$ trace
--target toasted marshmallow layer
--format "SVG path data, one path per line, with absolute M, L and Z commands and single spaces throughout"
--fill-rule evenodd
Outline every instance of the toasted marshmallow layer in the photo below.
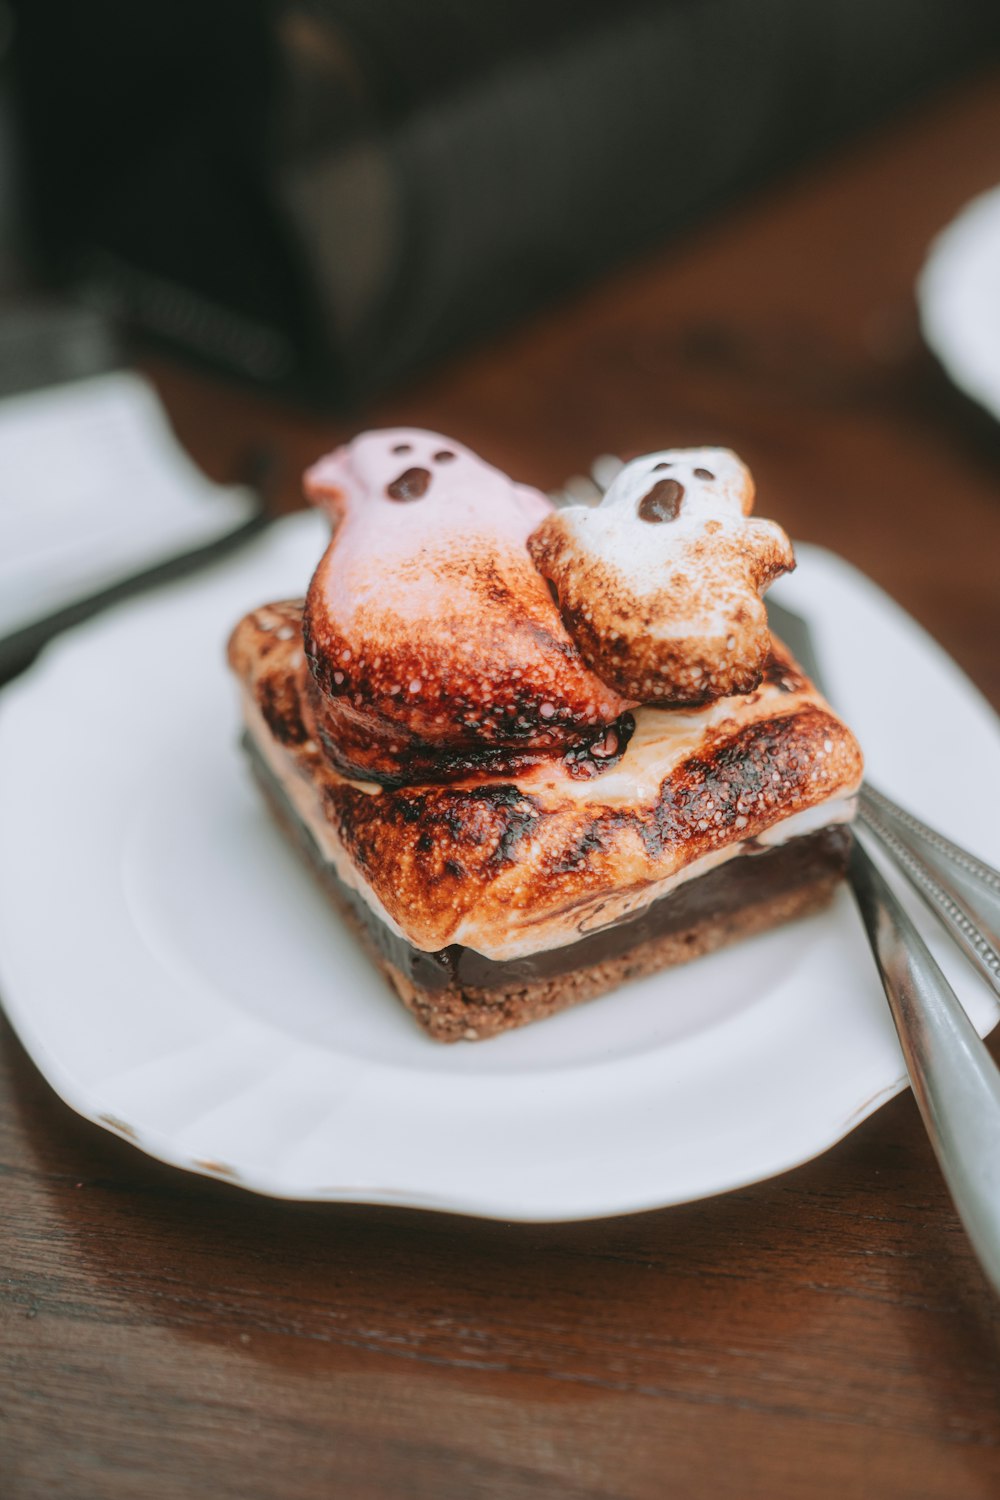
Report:
M 349 781 L 333 770 L 316 737 L 315 718 L 303 682 L 301 637 L 295 627 L 298 606 L 267 606 L 242 620 L 231 639 L 230 662 L 243 685 L 249 731 L 318 845 L 343 879 L 394 932 L 430 952 L 458 942 L 496 960 L 510 959 L 565 945 L 624 917 L 724 861 L 849 818 L 863 769 L 857 742 L 775 640 L 758 690 L 695 709 L 637 711 L 635 734 L 618 764 L 589 782 L 578 781 L 562 760 L 540 764 L 518 776 L 440 785 L 381 787 Z
M 590 668 L 625 697 L 644 703 L 695 703 L 752 689 L 760 677 L 769 648 L 766 612 L 759 594 L 780 574 L 795 567 L 791 545 L 783 530 L 773 522 L 750 517 L 755 491 L 749 470 L 726 449 L 665 450 L 633 461 L 620 472 L 597 507 L 574 506 L 546 516 L 528 542 L 536 564 L 557 590 L 562 618 Z
M 305 607 L 305 634 L 319 734 L 335 764 L 343 771 L 387 782 L 443 779 L 462 773 L 463 755 L 507 749 L 527 753 L 604 742 L 607 730 L 631 704 L 587 669 L 561 621 L 548 587 L 533 565 L 525 544 L 529 534 L 552 508 L 542 493 L 512 481 L 457 442 L 414 428 L 366 433 L 316 464 L 305 476 L 308 496 L 329 508 L 336 522 L 333 538 L 313 578 Z

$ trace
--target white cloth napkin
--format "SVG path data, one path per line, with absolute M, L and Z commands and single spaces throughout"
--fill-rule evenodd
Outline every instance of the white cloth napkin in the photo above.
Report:
M 251 518 L 258 506 L 255 496 L 246 489 L 217 486 L 200 472 L 176 442 L 153 387 L 135 373 L 120 371 L 0 401 L 0 638 L 25 627 L 156 564 L 226 536 Z

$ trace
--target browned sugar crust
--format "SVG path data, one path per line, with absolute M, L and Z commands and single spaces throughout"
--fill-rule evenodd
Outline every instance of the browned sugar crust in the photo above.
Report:
M 555 708 L 551 734 L 522 720 L 513 686 L 498 678 L 493 690 L 499 710 L 492 718 L 496 744 L 486 732 L 479 742 L 443 732 L 439 740 L 426 738 L 403 722 L 372 711 L 374 688 L 363 657 L 335 672 L 326 664 L 339 655 L 329 643 L 319 654 L 313 649 L 312 671 L 303 636 L 303 600 L 267 604 L 246 616 L 235 629 L 229 644 L 229 662 L 239 678 L 251 685 L 268 727 L 282 746 L 298 746 L 310 739 L 322 746 L 328 765 L 345 778 L 373 781 L 386 786 L 449 783 L 477 777 L 512 777 L 559 759 L 576 779 L 590 779 L 622 758 L 634 728 L 633 716 L 625 711 L 608 722 L 601 715 L 616 712 L 622 705 L 606 695 L 595 705 L 591 723 L 566 722 Z M 425 667 L 414 663 L 407 684 L 428 678 Z
M 623 851 L 637 846 L 642 862 L 653 868 L 682 848 L 686 865 L 732 842 L 737 807 L 747 808 L 746 838 L 764 831 L 806 779 L 810 748 L 829 738 L 829 717 L 815 708 L 794 716 L 756 721 L 728 739 L 723 747 L 689 759 L 675 773 L 657 801 L 648 806 L 614 805 L 552 809 L 522 786 L 506 782 L 470 787 L 405 788 L 375 798 L 346 785 L 327 791 L 326 805 L 352 863 L 376 890 L 391 916 L 406 930 L 418 910 L 431 930 L 445 934 L 457 915 L 474 905 L 502 923 L 507 905 L 515 906 L 528 926 L 532 909 L 571 914 L 576 906 L 588 913 L 594 898 L 624 889 L 618 877 Z M 531 858 L 531 874 L 521 886 L 502 878 Z M 727 809 L 726 823 L 714 821 L 716 810 Z
M 360 879 L 415 946 L 433 951 L 459 940 L 490 951 L 490 934 L 515 932 L 530 950 L 553 946 L 552 928 L 585 930 L 596 903 L 610 896 L 635 896 L 698 859 L 759 835 L 771 826 L 857 785 L 863 768 L 857 743 L 777 644 L 759 689 L 747 699 L 732 699 L 725 718 L 702 729 L 700 719 L 678 717 L 675 727 L 693 724 L 689 747 L 648 798 L 637 803 L 601 799 L 600 775 L 586 798 L 570 796 L 558 780 L 468 778 L 463 783 L 385 788 L 377 796 L 343 779 L 328 763 L 303 684 L 301 636 L 294 630 L 295 605 L 259 609 L 238 626 L 231 644 L 231 661 L 275 740 L 289 755 L 290 769 L 314 790 L 323 816 Z
M 625 921 L 569 945 L 523 959 L 495 962 L 457 945 L 434 954 L 422 952 L 392 933 L 338 877 L 294 812 L 276 781 L 248 740 L 247 745 L 254 772 L 275 817 L 306 858 L 334 906 L 363 945 L 369 957 L 425 1031 L 438 1041 L 483 1039 L 542 1018 L 609 991 L 624 982 L 681 964 L 800 916 L 818 911 L 829 901 L 844 871 L 851 835 L 845 827 L 828 828 L 757 855 L 745 856 L 686 884 Z
M 506 554 L 484 541 L 450 557 L 416 555 L 409 565 L 416 579 L 432 565 L 438 590 L 435 618 L 421 630 L 395 613 L 384 594 L 354 611 L 349 635 L 331 616 L 327 603 L 338 544 L 336 533 L 310 584 L 304 611 L 305 645 L 315 687 L 312 700 L 321 717 L 328 749 L 346 774 L 390 784 L 443 778 L 441 758 L 461 775 L 463 765 L 486 755 L 496 764 L 597 742 L 632 705 L 587 669 L 563 625 L 547 587 L 524 548 Z
M 561 618 L 588 666 L 621 694 L 637 702 L 673 706 L 695 705 L 750 691 L 759 683 L 771 648 L 765 607 L 757 593 L 790 566 L 789 556 L 776 545 L 752 554 L 742 545 L 702 542 L 691 546 L 688 565 L 693 576 L 675 575 L 660 594 L 647 598 L 634 592 L 629 579 L 598 560 L 575 555 L 561 527 L 562 515 L 549 517 L 529 540 L 532 558 L 558 594 Z M 717 564 L 722 550 L 738 583 L 721 582 L 713 596 L 713 613 L 725 606 L 726 618 L 722 634 L 681 633 L 663 638 L 654 627 L 665 619 L 689 620 L 704 612 L 703 584 L 693 566 L 702 554 Z
M 604 609 L 597 629 L 590 606 L 579 601 L 562 605 L 562 617 L 588 663 L 617 685 L 628 681 L 634 696 L 656 706 L 698 706 L 715 698 L 751 692 L 760 682 L 770 650 L 764 603 L 735 605 L 734 617 L 744 639 L 741 656 L 727 651 L 728 635 L 654 642 L 650 633 L 629 638 L 625 629 L 634 630 L 635 619 L 652 621 L 653 611 L 627 614 L 638 606 L 621 590 Z M 683 607 L 684 585 L 679 584 L 671 597 Z

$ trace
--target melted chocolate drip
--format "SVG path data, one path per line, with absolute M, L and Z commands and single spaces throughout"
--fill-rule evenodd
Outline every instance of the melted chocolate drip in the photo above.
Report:
M 671 521 L 678 517 L 684 494 L 684 488 L 676 479 L 665 479 L 658 482 L 646 495 L 639 504 L 638 515 L 643 520 L 652 523 Z
M 386 493 L 389 498 L 398 502 L 409 502 L 421 498 L 426 494 L 432 479 L 430 471 L 421 467 L 412 467 L 401 474 L 386 487 Z
M 587 741 L 581 743 L 567 751 L 563 757 L 563 763 L 570 775 L 577 780 L 590 779 L 598 776 L 621 759 L 635 729 L 635 721 L 632 713 L 625 713 L 611 725 L 601 728 Z

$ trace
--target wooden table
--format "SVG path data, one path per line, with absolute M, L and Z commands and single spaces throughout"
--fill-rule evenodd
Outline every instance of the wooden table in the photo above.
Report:
M 162 1167 L 75 1117 L 50 1093 L 6 1028 L 0 1036 L 0 1491 L 10 1500 L 32 1497 L 273 1500 L 336 1496 L 448 1500 L 582 1497 L 995 1497 L 1000 1491 L 1000 1316 L 957 1224 L 909 1094 L 887 1106 L 823 1158 L 780 1178 L 713 1201 L 605 1222 L 550 1227 L 481 1222 L 384 1208 L 276 1204 Z M 918 340 L 911 287 L 929 238 L 966 199 L 1000 179 L 1000 76 L 993 72 L 740 207 L 650 261 L 368 410 L 349 425 L 411 422 L 451 432 L 522 477 L 548 487 L 598 452 L 720 440 L 739 448 L 756 472 L 765 512 L 860 564 L 933 632 L 999 706 L 997 567 L 1000 556 L 1000 438 L 953 396 Z M 274 442 L 285 464 L 284 504 L 295 503 L 297 471 L 345 430 L 165 365 L 154 371 L 181 436 L 212 472 L 228 475 L 249 443 Z M 956 753 L 942 775 L 974 774 Z

